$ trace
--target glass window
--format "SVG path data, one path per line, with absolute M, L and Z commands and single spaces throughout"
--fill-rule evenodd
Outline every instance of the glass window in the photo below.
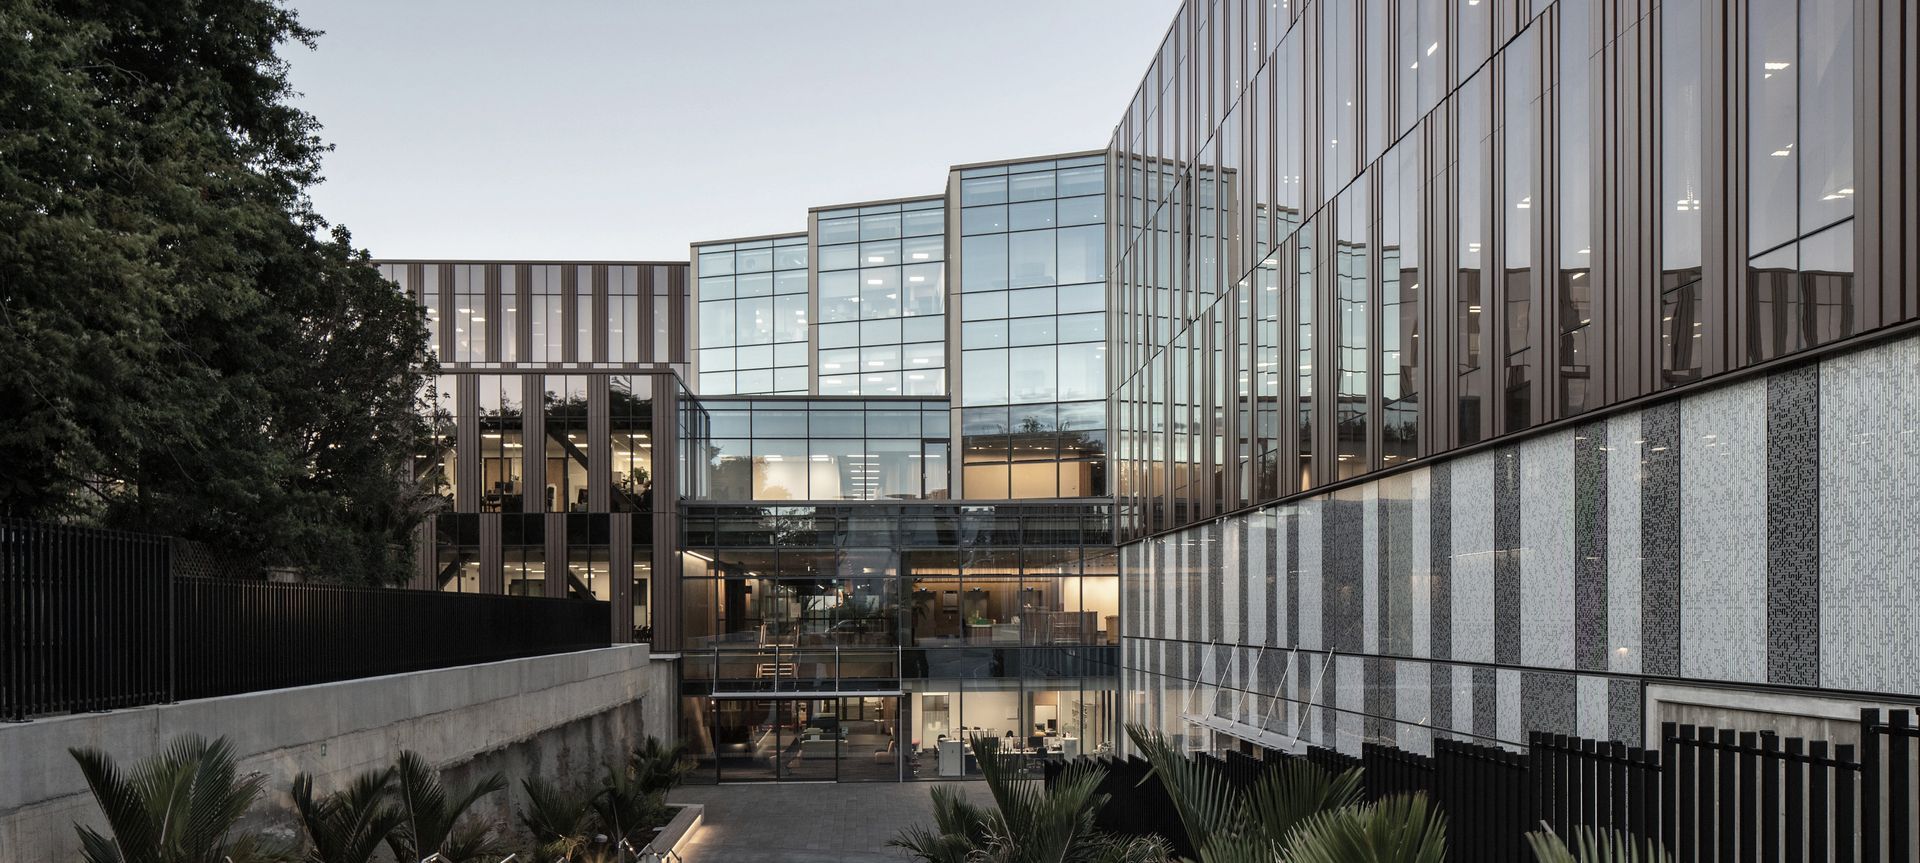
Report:
M 944 232 L 944 209 L 934 209 L 909 212 L 903 214 L 902 234 L 907 237 L 919 237 L 938 236 Z
M 774 300 L 775 304 L 774 314 L 775 322 L 774 340 L 781 342 L 798 342 L 806 340 L 807 330 L 807 297 L 802 294 L 777 296 Z
M 1051 199 L 1014 204 L 1009 207 L 1009 227 L 1015 231 L 1049 228 L 1055 227 L 1055 203 Z
M 944 288 L 944 264 L 935 263 L 905 266 L 900 270 L 904 283 L 905 296 L 903 313 L 909 316 L 940 314 L 943 310 Z
M 1007 178 L 1002 176 L 963 179 L 960 184 L 961 206 L 967 206 L 1007 203 Z
M 736 254 L 736 267 L 738 273 L 764 273 L 772 268 L 772 253 L 770 248 L 762 247 L 760 248 L 742 248 Z
M 1008 238 L 1003 235 L 995 236 L 969 237 L 962 239 L 961 262 L 961 292 L 1003 290 L 1008 287 Z
M 1007 292 L 1002 291 L 966 295 L 962 302 L 962 319 L 967 321 L 1001 318 L 1007 317 Z
M 858 346 L 860 339 L 861 323 L 839 323 L 823 325 L 818 328 L 820 349 Z
M 909 238 L 902 240 L 902 256 L 905 263 L 912 264 L 918 262 L 928 262 L 944 260 L 944 236 Z
M 795 500 L 806 499 L 808 494 L 807 475 L 809 461 L 806 441 L 802 439 L 756 439 L 751 442 L 753 500 Z
M 767 296 L 773 293 L 772 273 L 761 272 L 760 273 L 744 274 L 736 277 L 736 283 L 735 296 L 740 297 L 760 297 Z
M 822 272 L 855 268 L 859 266 L 858 246 L 850 245 L 843 245 L 822 247 L 819 254 L 819 268 Z
M 701 252 L 698 257 L 698 267 L 700 274 L 703 278 L 709 276 L 729 275 L 735 272 L 734 261 L 734 252 L 730 251 Z
M 1016 288 L 1056 284 L 1055 240 L 1053 231 L 1038 231 L 1012 234 L 1008 237 L 1009 286 Z
M 735 309 L 732 301 L 700 303 L 700 343 L 704 346 L 731 345 L 736 344 L 735 325 Z
M 1053 171 L 1040 171 L 1013 175 L 1009 179 L 1009 200 L 1015 202 L 1040 200 L 1055 197 L 1055 176 Z
M 903 341 L 913 342 L 945 340 L 945 320 L 943 315 L 924 315 L 907 318 L 901 321 Z
M 1058 340 L 1063 343 L 1087 341 L 1105 341 L 1105 314 L 1096 314 L 1064 315 L 1058 319 Z
M 1856 110 L 1854 95 L 1854 4 L 1840 0 L 1804 0 L 1800 20 L 1799 62 L 1801 66 L 1799 112 L 1800 207 L 1799 234 L 1803 237 L 1853 215 L 1854 177 L 1854 125 Z M 1828 262 L 1819 269 L 1829 272 L 1852 271 L 1851 253 Z
M 1751 182 L 1749 190 L 1749 254 L 1759 254 L 1793 239 L 1797 235 L 1796 206 L 1798 200 L 1796 155 L 1798 82 L 1801 70 L 1796 62 L 1795 38 L 1799 20 L 1797 0 L 1755 0 L 1745 18 L 1749 28 L 1749 167 Z
M 1104 227 L 1099 225 L 1063 228 L 1056 232 L 1058 237 L 1058 281 L 1065 283 L 1091 282 L 1103 280 L 1105 276 Z
M 1074 198 L 1062 199 L 1057 202 L 1057 220 L 1060 225 L 1074 225 L 1099 224 L 1104 218 L 1104 198 L 1098 195 Z
M 1014 403 L 1030 403 L 1054 401 L 1056 396 L 1056 376 L 1054 348 L 1050 346 L 1037 347 L 1014 347 L 1007 351 L 1007 363 L 1009 367 L 1020 369 L 1020 374 L 1014 377 L 1008 390 L 1009 400 Z
M 1008 292 L 1007 317 L 1023 317 L 1054 314 L 1056 306 L 1055 297 L 1057 290 L 1049 286 Z
M 1099 311 L 1105 308 L 1105 283 L 1094 283 L 1078 285 L 1064 285 L 1056 289 L 1057 303 L 1057 311 L 1063 314 Z
M 803 238 L 799 241 L 777 246 L 773 249 L 774 259 L 773 267 L 777 270 L 804 270 L 808 264 L 807 247 Z
M 1059 170 L 1056 174 L 1057 178 L 1056 194 L 1061 197 L 1096 194 L 1104 193 L 1104 169 L 1101 165 Z
M 1064 400 L 1105 398 L 1104 343 L 1061 344 L 1058 348 L 1059 380 L 1057 398 Z
M 1018 346 L 1052 344 L 1055 340 L 1055 319 L 1051 314 L 1038 317 L 1016 319 L 1009 322 L 1008 335 L 1009 343 Z
M 862 344 L 871 345 L 885 343 L 897 343 L 901 341 L 902 320 L 896 318 L 892 319 L 865 321 L 860 324 L 860 340 Z
M 961 343 L 962 349 L 970 349 L 996 347 L 1005 347 L 1008 342 L 1008 322 L 1004 320 L 997 320 L 969 322 L 962 324 Z
M 999 349 L 967 350 L 962 353 L 962 403 L 966 405 L 993 405 L 1006 404 L 1008 400 L 1008 351 Z
M 1008 213 L 1006 205 L 985 206 L 964 208 L 962 212 L 962 233 L 968 235 L 1007 231 Z
M 888 240 L 862 243 L 859 247 L 860 265 L 866 267 L 884 265 L 892 265 L 900 263 L 901 244 L 899 240 Z
M 856 242 L 860 239 L 860 227 L 858 218 L 847 218 L 821 219 L 818 224 L 818 242 L 822 245 Z

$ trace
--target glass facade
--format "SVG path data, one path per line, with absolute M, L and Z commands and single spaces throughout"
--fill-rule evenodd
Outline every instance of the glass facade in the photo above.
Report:
M 944 201 L 933 199 L 816 211 L 813 216 L 819 308 L 817 328 L 819 395 L 938 396 L 946 394 L 945 311 L 947 306 Z
M 682 411 L 688 450 L 681 539 L 674 547 L 684 702 L 682 730 L 709 781 L 906 779 L 978 775 L 965 734 L 1008 734 L 1035 770 L 1048 759 L 1111 748 L 1116 728 L 1118 577 L 1106 488 L 1105 158 L 1084 154 L 950 169 L 947 195 L 814 208 L 805 235 L 696 244 L 698 401 Z M 970 500 L 1081 498 L 1054 505 L 951 505 L 963 484 Z M 771 298 L 742 299 L 748 271 L 772 272 Z M 965 466 L 955 466 L 955 435 L 964 436 Z M 758 325 L 763 308 L 772 308 L 772 335 Z
M 809 315 L 808 310 L 809 251 L 806 235 L 695 245 L 698 388 L 701 395 L 760 394 L 805 395 L 808 390 Z
M 956 169 L 950 181 L 952 203 L 959 215 L 956 305 L 958 309 L 959 403 L 963 461 L 961 486 L 968 499 L 1012 499 L 1105 496 L 1106 412 L 1105 160 L 1098 155 Z
M 695 780 L 898 779 L 979 775 L 960 740 L 970 733 L 1013 734 L 1036 768 L 1048 757 L 1110 750 L 1116 726 L 1114 653 L 1119 621 L 1118 569 L 1107 505 L 937 505 L 896 503 L 789 506 L 688 505 L 682 540 L 684 730 L 704 768 Z
M 1351 4 L 1233 1 L 1185 4 L 1112 139 L 1109 188 L 1116 476 L 1124 538 L 1147 535 L 1593 412 L 1664 388 L 1838 341 L 1906 317 L 1901 303 L 1862 296 L 1856 284 L 1855 166 L 1861 73 L 1856 5 L 1836 0 L 1772 0 L 1750 9 L 1711 0 L 1679 0 L 1628 22 L 1595 0 L 1520 3 L 1369 0 Z M 972 291 L 1014 287 L 971 277 L 969 260 L 1000 262 L 997 240 L 960 255 L 962 318 Z M 981 197 L 962 243 L 1006 230 L 998 198 Z M 974 380 L 963 334 L 961 406 L 1013 395 Z M 977 367 L 996 379 L 1010 362 L 982 352 Z M 1047 272 L 1026 254 L 1026 272 Z
M 942 400 L 775 399 L 715 399 L 702 400 L 707 422 L 706 436 L 694 442 L 701 476 L 697 499 L 721 501 L 789 500 L 901 500 L 948 498 L 948 404 Z

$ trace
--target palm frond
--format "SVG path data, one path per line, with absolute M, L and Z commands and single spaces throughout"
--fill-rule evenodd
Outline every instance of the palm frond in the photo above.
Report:
M 90 863 L 199 863 L 231 856 L 230 848 L 254 847 L 250 838 L 230 836 L 235 824 L 259 796 L 264 778 L 257 774 L 239 775 L 234 752 L 224 739 L 209 742 L 197 736 L 183 735 L 127 773 L 120 770 L 111 758 L 97 749 L 69 749 L 108 823 L 110 836 L 79 826 L 83 857 Z
M 1591 828 L 1580 828 L 1575 835 L 1577 854 L 1543 822 L 1542 830 L 1527 834 L 1526 838 L 1539 863 L 1670 863 L 1672 858 L 1652 840 L 1638 839 L 1621 831 L 1596 831 Z
M 1424 794 L 1392 795 L 1375 804 L 1334 809 L 1306 819 L 1293 834 L 1288 849 L 1291 863 L 1348 863 L 1359 859 L 1373 863 L 1445 863 L 1445 816 L 1432 806 Z
M 1270 768 L 1250 790 L 1247 799 L 1247 811 L 1253 827 L 1270 842 L 1284 848 L 1291 833 L 1308 818 L 1321 812 L 1356 805 L 1364 801 L 1360 770 L 1354 769 L 1336 775 L 1303 758 L 1290 758 L 1280 765 Z
M 292 790 L 297 818 L 307 835 L 309 846 L 307 858 L 312 863 L 367 863 L 405 819 L 398 807 L 390 804 L 389 795 L 395 769 L 389 767 L 363 773 L 353 778 L 344 789 L 322 797 L 315 797 L 313 778 L 305 773 L 297 774 Z
M 1128 735 L 1161 779 L 1189 836 L 1198 845 L 1203 837 L 1235 837 L 1249 833 L 1248 815 L 1241 800 L 1223 774 L 1180 751 L 1157 732 L 1149 732 L 1143 725 L 1128 725 Z

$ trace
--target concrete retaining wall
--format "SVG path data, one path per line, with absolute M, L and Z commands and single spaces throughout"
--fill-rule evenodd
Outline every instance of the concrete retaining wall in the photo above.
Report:
M 268 792 L 249 818 L 261 826 L 290 827 L 288 788 L 297 772 L 313 773 L 321 790 L 332 790 L 357 773 L 391 763 L 402 749 L 412 749 L 444 769 L 459 784 L 498 770 L 515 786 L 483 802 L 482 808 L 504 816 L 518 795 L 518 778 L 528 775 L 585 779 L 647 734 L 673 737 L 674 674 L 672 663 L 652 660 L 646 645 L 623 645 L 605 649 L 94 714 L 66 716 L 0 727 L 0 861 L 78 860 L 75 822 L 98 825 L 101 820 L 68 747 L 101 747 L 124 766 L 152 754 L 182 733 L 228 738 L 241 758 L 241 770 L 266 773 Z

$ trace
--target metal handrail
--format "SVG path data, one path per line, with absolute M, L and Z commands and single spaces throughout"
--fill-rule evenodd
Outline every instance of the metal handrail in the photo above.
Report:
M 709 681 L 713 691 L 721 691 L 723 678 L 721 664 L 723 657 L 738 658 L 742 656 L 771 659 L 763 664 L 770 673 L 763 678 L 771 683 L 770 695 L 795 694 L 804 692 L 799 685 L 800 656 L 809 653 L 819 653 L 827 647 L 807 648 L 774 644 L 742 650 L 714 649 L 710 655 L 711 671 Z M 834 674 L 832 680 L 834 691 L 844 691 L 845 672 L 844 665 L 845 645 L 832 645 Z M 892 674 L 872 679 L 899 679 L 904 663 L 904 645 L 892 645 Z M 885 650 L 886 646 L 856 647 L 862 653 L 877 653 Z M 790 673 L 785 669 L 790 663 L 794 667 Z M 784 679 L 787 687 L 783 690 L 782 685 Z

